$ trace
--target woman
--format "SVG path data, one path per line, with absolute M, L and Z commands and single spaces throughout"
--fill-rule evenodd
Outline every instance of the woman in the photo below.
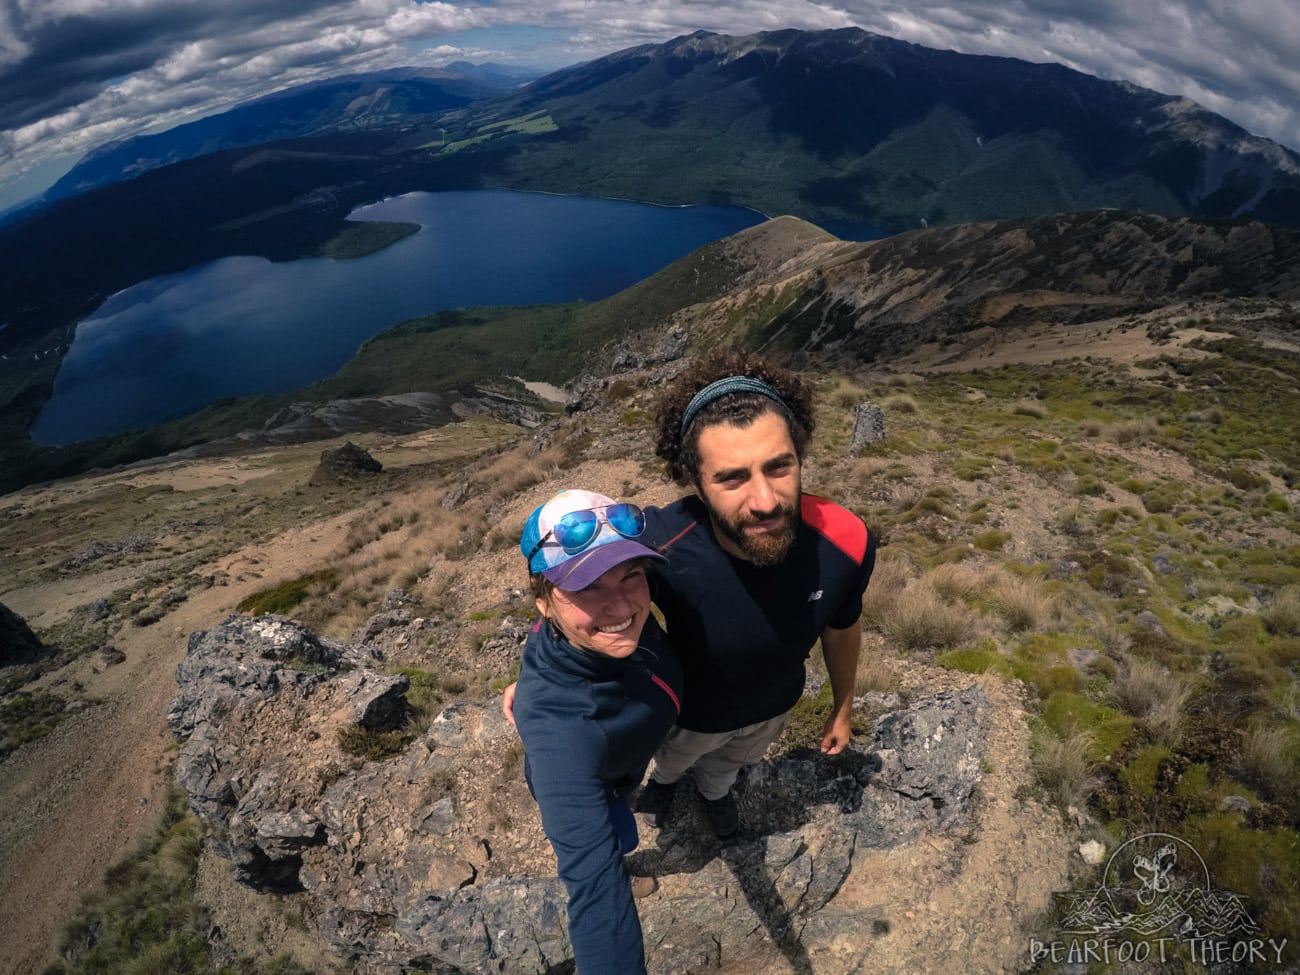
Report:
M 640 784 L 648 763 L 679 713 L 682 681 L 678 659 L 650 610 L 649 566 L 663 557 L 634 540 L 645 526 L 640 509 L 591 492 L 576 490 L 561 492 L 531 513 L 523 533 L 520 549 L 528 561 L 532 590 L 540 616 L 525 645 L 513 713 L 525 750 L 525 775 L 558 861 L 558 873 L 567 890 L 570 938 L 580 975 L 627 975 L 646 972 L 641 928 L 633 900 L 633 884 L 622 859 L 637 843 L 636 823 L 625 797 Z M 654 890 L 653 877 L 635 879 L 638 895 Z

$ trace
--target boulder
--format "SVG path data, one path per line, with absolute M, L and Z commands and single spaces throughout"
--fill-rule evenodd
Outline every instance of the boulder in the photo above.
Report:
M 383 470 L 383 465 L 365 450 L 349 441 L 342 446 L 322 451 L 320 462 L 309 482 L 314 485 L 335 483 L 378 473 Z
M 7 666 L 31 663 L 50 652 L 30 628 L 24 619 L 4 605 L 0 603 L 0 666 Z
M 883 409 L 874 404 L 860 403 L 855 406 L 852 427 L 848 449 L 849 454 L 854 456 L 860 453 L 866 445 L 886 438 Z

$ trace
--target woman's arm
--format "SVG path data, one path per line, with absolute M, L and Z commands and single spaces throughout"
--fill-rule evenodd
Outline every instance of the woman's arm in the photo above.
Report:
M 543 826 L 557 858 L 558 872 L 568 892 L 569 933 L 578 970 L 585 975 L 638 975 L 645 972 L 642 933 L 627 874 L 609 812 L 607 791 L 596 772 L 603 762 L 604 744 L 603 736 L 565 727 L 566 734 L 543 734 L 540 742 L 524 728 L 530 783 L 540 808 Z

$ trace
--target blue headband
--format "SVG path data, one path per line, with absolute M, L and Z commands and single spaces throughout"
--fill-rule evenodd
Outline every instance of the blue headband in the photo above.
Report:
M 680 435 L 684 436 L 697 415 L 706 407 L 721 397 L 735 393 L 753 393 L 765 396 L 779 405 L 788 412 L 785 402 L 772 386 L 761 380 L 745 376 L 730 376 L 716 381 L 704 387 L 689 402 L 682 416 Z

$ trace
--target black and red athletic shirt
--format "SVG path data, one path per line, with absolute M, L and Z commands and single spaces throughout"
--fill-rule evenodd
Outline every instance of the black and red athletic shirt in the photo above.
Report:
M 804 690 L 806 658 L 824 629 L 855 627 L 862 613 L 862 597 L 875 564 L 876 540 L 858 516 L 822 498 L 804 493 L 795 543 L 781 564 L 765 568 L 727 554 L 717 543 L 703 503 L 693 494 L 666 507 L 645 509 L 647 526 L 641 540 L 667 556 L 667 565 L 656 567 L 655 602 L 664 615 L 667 631 L 683 662 L 687 688 L 677 726 L 705 734 L 732 731 L 779 716 L 792 708 Z

